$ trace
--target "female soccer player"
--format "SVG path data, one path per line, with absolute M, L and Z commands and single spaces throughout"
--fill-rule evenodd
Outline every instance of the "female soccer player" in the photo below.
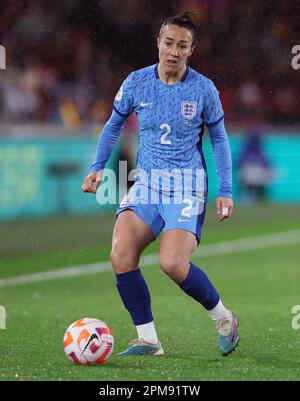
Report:
M 117 210 L 117 218 L 113 234 L 111 260 L 116 277 L 116 284 L 121 298 L 137 329 L 138 337 L 121 355 L 164 355 L 164 350 L 158 339 L 153 319 L 149 290 L 139 267 L 140 254 L 162 232 L 159 263 L 162 269 L 185 293 L 192 297 L 206 309 L 215 323 L 218 331 L 220 352 L 223 356 L 230 354 L 238 345 L 237 318 L 230 310 L 225 308 L 218 293 L 204 272 L 189 260 L 199 241 L 204 220 L 207 189 L 207 179 L 205 162 L 202 152 L 202 139 L 204 124 L 208 127 L 219 179 L 219 190 L 216 204 L 218 220 L 221 221 L 231 216 L 233 208 L 232 193 L 232 167 L 229 143 L 224 124 L 224 116 L 218 93 L 212 81 L 187 66 L 187 59 L 193 54 L 196 28 L 188 13 L 183 13 L 166 20 L 161 27 L 157 42 L 159 53 L 159 63 L 133 72 L 125 80 L 115 98 L 114 109 L 100 136 L 90 174 L 85 179 L 81 189 L 85 192 L 96 193 L 102 179 L 102 172 L 127 118 L 134 111 L 137 115 L 139 126 L 139 146 L 137 167 L 140 171 L 135 182 Z

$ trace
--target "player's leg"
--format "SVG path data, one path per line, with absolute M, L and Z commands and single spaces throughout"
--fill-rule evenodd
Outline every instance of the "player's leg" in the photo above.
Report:
M 155 239 L 155 235 L 149 226 L 133 211 L 129 209 L 126 209 L 118 215 L 114 228 L 112 242 L 111 258 L 113 270 L 117 274 L 127 273 L 136 269 L 138 265 L 140 256 L 144 249 Z
M 176 282 L 183 291 L 202 305 L 208 312 L 215 323 L 219 334 L 219 344 L 222 355 L 227 355 L 235 349 L 239 340 L 237 332 L 237 318 L 233 313 L 225 308 L 216 289 L 202 269 L 190 262 L 190 257 L 197 244 L 196 236 L 191 232 L 180 229 L 175 229 L 164 232 L 161 242 L 160 249 L 160 265 L 163 270 L 172 280 Z
M 219 301 L 220 297 L 216 290 L 204 272 L 190 261 L 191 255 L 197 245 L 196 235 L 191 232 L 180 229 L 173 229 L 163 233 L 160 246 L 160 265 L 164 272 L 184 290 L 189 295 L 195 299 L 200 303 L 208 310 L 209 310 L 215 307 Z
M 155 235 L 150 226 L 143 221 L 138 215 L 131 210 L 126 209 L 119 214 L 115 225 L 113 235 L 111 257 L 112 266 L 116 275 L 116 285 L 124 305 L 130 314 L 138 334 L 138 340 L 127 350 L 122 354 L 126 355 L 141 354 L 163 354 L 163 350 L 158 340 L 153 320 L 150 294 L 146 283 L 139 268 L 139 261 L 142 251 L 155 239 Z

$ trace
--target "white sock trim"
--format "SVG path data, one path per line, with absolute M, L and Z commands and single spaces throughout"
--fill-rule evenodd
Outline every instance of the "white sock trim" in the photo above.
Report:
M 210 315 L 213 321 L 216 321 L 222 319 L 231 319 L 231 317 L 232 315 L 230 311 L 225 308 L 221 300 L 221 298 L 218 303 L 215 307 L 210 310 L 208 310 L 208 312 Z
M 154 323 L 153 321 L 148 323 L 136 326 L 138 337 L 140 339 L 142 339 L 150 343 L 156 344 L 158 343 L 158 339 Z

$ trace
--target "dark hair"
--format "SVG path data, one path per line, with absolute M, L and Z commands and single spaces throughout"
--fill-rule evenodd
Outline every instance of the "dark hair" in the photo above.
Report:
M 174 16 L 170 17 L 164 21 L 160 29 L 159 36 L 160 38 L 162 34 L 165 27 L 166 26 L 170 24 L 176 25 L 180 27 L 188 29 L 191 33 L 194 41 L 194 40 L 196 33 L 196 26 L 192 20 L 190 16 L 195 14 L 189 12 L 183 12 Z

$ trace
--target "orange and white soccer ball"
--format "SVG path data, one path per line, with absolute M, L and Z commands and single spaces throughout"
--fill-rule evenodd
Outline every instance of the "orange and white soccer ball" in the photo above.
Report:
M 94 318 L 84 318 L 76 321 L 69 326 L 64 335 L 64 350 L 67 358 L 77 365 L 101 364 L 105 362 L 112 353 L 114 345 L 114 340 L 111 329 L 101 320 Z

